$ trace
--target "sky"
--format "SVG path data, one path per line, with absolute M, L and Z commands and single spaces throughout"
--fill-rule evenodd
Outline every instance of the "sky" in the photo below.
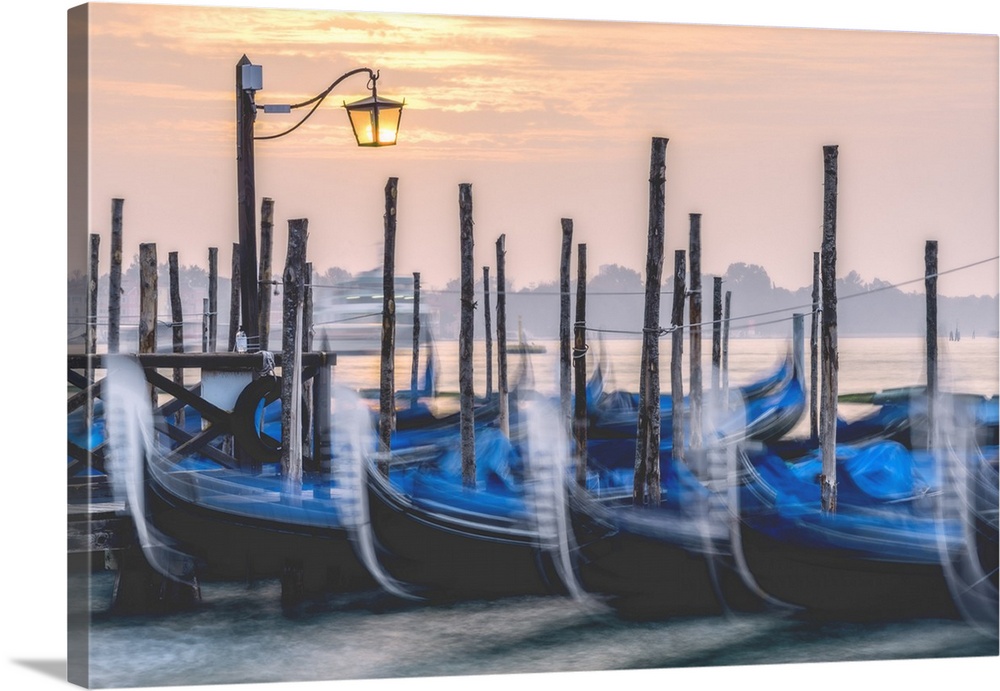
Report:
M 524 68 L 515 99 L 492 82 L 518 62 L 536 67 L 535 42 L 512 44 L 484 32 L 437 41 L 423 53 L 446 67 L 416 69 L 362 48 L 326 57 L 315 74 L 304 59 L 286 62 L 271 48 L 226 36 L 214 58 L 191 62 L 176 33 L 168 45 L 157 32 L 177 27 L 127 23 L 115 44 L 140 31 L 148 51 L 134 50 L 105 76 L 119 86 L 94 104 L 94 113 L 109 116 L 115 99 L 136 98 L 155 127 L 119 126 L 93 163 L 93 232 L 107 233 L 111 196 L 124 196 L 127 243 L 151 240 L 194 264 L 212 242 L 225 249 L 236 239 L 231 95 L 233 67 L 243 52 L 264 66 L 266 96 L 314 94 L 359 61 L 381 69 L 384 94 L 408 99 L 398 148 L 357 150 L 335 104 L 363 94 L 364 84 L 351 82 L 309 122 L 328 140 L 322 151 L 294 134 L 258 155 L 258 192 L 275 196 L 278 218 L 310 217 L 310 249 L 355 256 L 359 266 L 376 264 L 386 176 L 400 176 L 400 256 L 406 231 L 427 247 L 435 236 L 413 218 L 440 206 L 439 232 L 457 237 L 457 184 L 473 183 L 478 251 L 488 254 L 498 232 L 508 233 L 509 270 L 518 281 L 553 280 L 554 238 L 562 215 L 574 217 L 578 239 L 589 245 L 590 263 L 643 262 L 649 139 L 668 136 L 668 200 L 667 250 L 683 247 L 688 213 L 703 212 L 705 271 L 724 269 L 730 246 L 736 261 L 759 262 L 782 284 L 803 284 L 819 237 L 822 145 L 840 146 L 840 274 L 853 264 L 866 279 L 905 280 L 923 275 L 922 244 L 934 234 L 941 243 L 941 267 L 956 266 L 997 255 L 997 58 L 985 58 L 972 85 L 968 54 L 888 56 L 872 49 L 817 53 L 812 71 L 776 72 L 780 52 L 750 60 L 750 36 L 742 32 L 721 46 L 745 49 L 737 58 L 707 52 L 708 39 L 676 37 L 655 43 L 663 55 L 687 45 L 683 64 L 669 63 L 677 76 L 698 64 L 732 80 L 709 90 L 704 76 L 657 89 L 647 76 L 652 59 L 637 37 L 602 43 L 594 36 L 587 62 L 572 62 L 566 40 L 548 52 L 578 69 Z M 4 637 L 0 675 L 9 689 L 64 689 L 66 599 L 64 474 L 51 460 L 63 456 L 62 434 L 47 434 L 46 416 L 62 425 L 65 292 L 60 270 L 66 228 L 66 10 L 77 2 L 23 2 L 3 26 L 5 207 L 4 371 L 9 390 L 18 392 L 18 416 L 8 419 L 7 458 L 35 483 L 9 492 L 0 509 L 15 565 L 0 570 L 3 612 L 18 635 Z M 602 4 L 547 1 L 368 0 L 340 7 L 374 11 L 703 24 L 986 34 L 997 40 L 1000 9 L 980 0 L 923 3 L 895 0 L 841 0 L 836 3 L 804 3 L 799 0 L 704 0 L 682 3 L 623 0 Z M 934 690 L 961 680 L 997 678 L 1000 657 L 978 659 L 591 673 L 589 684 L 737 685 L 741 688 L 810 688 L 819 691 L 888 684 Z M 470 681 L 459 678 L 340 682 L 341 689 L 467 689 Z M 578 674 L 477 678 L 478 689 L 543 688 L 580 681 Z M 772 121 L 789 111 L 777 92 L 792 84 L 828 106 L 809 118 Z M 485 73 L 453 61 L 474 36 L 478 52 L 494 49 Z M 200 4 L 328 9 L 333 3 L 249 0 L 225 3 L 206 0 Z M 995 262 L 954 292 L 997 292 Z M 303 691 L 317 684 L 212 685 L 218 691 Z M 579 156 L 533 174 L 514 155 L 531 148 L 535 159 Z M 441 277 L 457 273 L 451 240 L 421 254 L 444 258 Z M 796 255 L 786 278 L 769 258 L 775 236 L 781 251 Z M 509 155 L 489 175 L 472 167 L 487 153 Z M 475 97 L 479 110 L 458 111 L 455 105 L 473 100 L 446 96 L 458 84 Z M 881 130 L 848 130 L 864 114 L 883 115 Z M 627 136 L 587 130 L 591 121 L 629 126 Z M 654 104 L 654 115 L 638 120 L 631 99 Z M 197 130 L 204 133 L 198 154 L 179 155 Z M 309 175 L 298 178 L 293 165 L 278 160 L 295 152 Z M 618 77 L 600 79 L 596 68 L 613 62 L 621 67 Z M 834 76 L 850 64 L 867 85 Z M 522 106 L 530 98 L 533 110 L 502 110 L 489 105 L 498 101 Z M 798 52 L 820 51 L 819 41 L 799 38 Z M 711 126 L 718 132 L 717 144 L 695 135 Z M 772 78 L 750 82 L 753 74 L 768 64 Z M 888 251 L 875 241 L 906 235 Z M 709 178 L 702 197 L 684 191 Z M 536 233 L 517 244 L 513 235 L 526 227 Z M 290 181 L 287 190 L 267 185 L 269 179 Z M 992 108 L 993 125 L 976 120 Z M 228 25 L 249 29 L 246 15 Z M 925 111 L 940 123 L 913 120 Z M 950 47 L 984 42 L 943 40 Z M 632 119 L 614 119 L 616 104 Z M 919 64 L 905 80 L 898 69 Z M 450 150 L 454 168 L 437 158 Z M 151 192 L 147 181 L 170 183 Z M 768 87 L 766 99 L 748 87 Z M 956 85 L 959 95 L 937 97 Z
M 925 240 L 937 240 L 942 271 L 997 257 L 998 42 L 994 35 L 727 26 L 626 19 L 553 19 L 221 7 L 94 4 L 90 16 L 90 227 L 70 231 L 79 244 L 92 231 L 108 246 L 111 199 L 125 198 L 125 262 L 132 260 L 140 242 L 156 242 L 161 263 L 175 250 L 182 264 L 207 264 L 208 246 L 220 247 L 220 270 L 226 276 L 236 231 L 234 69 L 242 54 L 264 69 L 258 104 L 300 102 L 322 91 L 343 72 L 365 65 L 380 72 L 379 94 L 406 102 L 396 148 L 357 148 L 340 104 L 367 96 L 365 76 L 349 77 L 302 127 L 287 137 L 256 143 L 256 194 L 275 201 L 275 268 L 283 265 L 288 219 L 309 219 L 309 258 L 319 272 L 336 265 L 354 272 L 378 267 L 382 260 L 384 188 L 389 177 L 399 178 L 395 271 L 421 273 L 423 286 L 438 289 L 459 275 L 458 186 L 472 184 L 477 266 L 495 265 L 495 239 L 506 234 L 507 270 L 515 289 L 558 279 L 561 218 L 574 220 L 574 243 L 587 243 L 591 267 L 614 263 L 645 273 L 649 160 L 652 137 L 667 137 L 665 258 L 688 245 L 691 213 L 701 214 L 703 273 L 720 275 L 735 261 L 763 266 L 778 286 L 793 289 L 812 284 L 812 255 L 822 243 L 823 146 L 838 145 L 838 276 L 855 271 L 864 279 L 902 283 L 922 277 Z M 941 295 L 997 294 L 996 260 L 941 276 Z M 278 133 L 298 121 L 303 110 L 287 115 L 260 115 L 256 135 Z

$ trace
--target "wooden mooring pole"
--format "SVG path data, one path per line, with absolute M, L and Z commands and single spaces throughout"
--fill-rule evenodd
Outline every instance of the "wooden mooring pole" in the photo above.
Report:
M 823 380 L 819 433 L 822 452 L 821 491 L 821 503 L 823 512 L 832 513 L 836 511 L 837 498 L 836 433 L 838 383 L 837 322 L 836 257 L 837 183 L 838 146 L 823 146 L 824 158 L 824 191 L 823 236 L 821 255 L 822 293 L 822 348 L 821 353 Z
M 492 398 L 493 375 L 492 362 L 492 336 L 490 292 L 489 281 L 489 266 L 483 266 L 484 317 L 484 326 L 486 385 L 486 401 Z
M 570 267 L 572 243 L 573 223 L 572 219 L 561 218 L 562 239 L 560 261 L 560 320 L 559 324 L 560 354 L 559 385 L 561 410 L 564 421 L 568 422 L 571 417 L 571 377 L 570 312 Z
M 506 297 L 505 274 L 505 235 L 501 234 L 496 241 L 497 293 L 497 322 L 496 326 L 497 338 L 499 415 L 498 424 L 504 435 L 509 435 L 508 382 L 506 336 Z
M 241 252 L 239 243 L 233 243 L 232 261 L 231 268 L 231 289 L 230 312 L 228 343 L 227 351 L 232 352 L 236 350 L 236 336 L 240 325 L 241 301 L 240 289 L 241 279 L 240 273 L 241 259 Z
M 156 353 L 156 322 L 158 295 L 158 286 L 156 245 L 152 243 L 142 243 L 139 247 L 140 293 L 140 308 L 138 332 L 138 353 Z
M 721 365 L 721 343 L 722 321 L 722 278 L 717 276 L 713 278 L 713 318 L 712 341 L 712 374 L 711 387 L 713 396 L 718 400 L 720 387 Z
M 313 413 L 314 409 L 313 388 L 313 379 L 301 377 L 302 397 L 302 414 L 301 427 L 303 431 L 303 464 L 310 469 L 318 469 L 314 464 L 315 457 L 313 448 L 314 438 Z M 312 351 L 313 333 L 313 264 L 305 261 L 303 276 L 301 339 L 301 353 Z M 269 292 L 265 287 L 260 293 Z
M 938 253 L 938 243 L 932 239 L 925 242 L 925 283 L 926 317 L 925 335 L 926 341 L 926 380 L 927 412 L 927 448 L 934 448 L 936 440 L 935 424 L 936 420 L 935 399 L 938 388 L 938 342 L 937 297 Z
M 633 504 L 638 507 L 648 502 L 652 506 L 658 506 L 660 498 L 659 449 L 660 434 L 659 379 L 659 312 L 664 233 L 665 193 L 665 162 L 668 139 L 653 137 L 651 145 L 651 153 L 649 183 L 649 207 L 643 339 L 640 379 L 640 399 L 637 426 L 637 438 L 634 468 Z
M 172 344 L 172 352 L 177 353 L 184 353 L 183 314 L 179 282 L 179 263 L 178 252 L 173 251 L 168 253 L 169 297 L 171 310 Z M 184 386 L 184 368 L 174 368 L 172 374 L 173 383 Z M 184 411 L 182 407 L 175 415 L 175 423 L 179 428 L 184 426 Z
M 272 283 L 273 212 L 274 208 L 273 199 L 265 197 L 262 202 L 261 211 L 260 239 L 259 278 L 259 316 L 258 323 L 259 349 L 263 351 L 269 350 L 270 319 L 272 298 Z
M 675 250 L 673 298 L 671 317 L 671 350 L 670 369 L 671 391 L 671 449 L 672 459 L 682 461 L 685 456 L 685 418 L 682 364 L 683 357 L 685 285 L 685 250 Z
M 416 408 L 418 399 L 418 383 L 420 352 L 419 353 L 420 331 L 421 327 L 420 320 L 420 272 L 413 272 L 414 287 L 413 294 L 413 324 L 412 347 L 412 358 L 410 384 L 410 404 L 411 408 Z
M 587 378 L 586 357 L 587 353 L 586 334 L 586 288 L 587 266 L 587 245 L 582 243 L 578 245 L 578 258 L 573 360 L 574 360 L 575 394 L 573 429 L 575 443 L 576 479 L 578 486 L 585 487 L 587 474 L 588 415 L 586 393 Z
M 731 291 L 726 291 L 724 303 L 723 317 L 722 351 L 721 370 L 722 400 L 724 405 L 728 405 L 729 397 L 729 380 L 728 376 L 729 366 L 729 343 L 730 327 L 731 305 Z
M 805 341 L 804 334 L 804 315 L 800 313 L 793 313 L 793 349 L 792 347 L 793 366 L 799 377 L 804 370 L 804 364 L 805 350 L 804 345 Z
M 819 393 L 818 380 L 819 363 L 818 352 L 818 343 L 819 321 L 821 313 L 820 304 L 820 276 L 821 268 L 819 252 L 813 252 L 812 312 L 811 319 L 810 354 L 810 435 L 813 440 L 818 440 L 819 435 L 818 428 L 818 397 Z
M 210 352 L 209 347 L 210 340 L 209 337 L 210 325 L 209 327 L 210 299 L 206 297 L 202 299 L 202 352 L 206 353 Z
M 218 247 L 209 247 L 209 265 L 207 309 L 207 343 L 206 352 L 216 352 L 217 348 L 218 316 Z
M 98 294 L 100 234 L 89 234 L 89 249 L 90 253 L 87 280 L 86 295 L 87 302 L 85 340 L 85 353 L 92 355 L 97 353 L 97 330 Z
M 394 265 L 396 224 L 396 208 L 398 189 L 398 178 L 390 177 L 385 186 L 383 289 L 380 374 L 379 439 L 379 454 L 377 462 L 378 468 L 383 476 L 388 477 L 391 446 L 391 437 L 395 427 L 395 387 L 394 366 L 396 314 Z
M 90 258 L 87 279 L 87 301 L 85 345 L 85 354 L 92 356 L 97 354 L 97 327 L 99 263 L 100 236 L 92 233 L 89 238 Z M 85 419 L 87 429 L 91 429 L 94 421 L 94 410 L 95 396 L 88 394 L 86 398 Z M 88 389 L 94 384 L 95 376 L 92 359 L 88 357 L 88 363 L 85 374 Z
M 122 290 L 122 264 L 123 210 L 124 200 L 116 197 L 112 202 L 112 216 L 110 254 L 109 286 L 108 327 L 108 353 L 118 353 L 120 349 L 120 322 L 121 314 L 120 310 Z
M 700 261 L 701 255 L 701 214 L 691 213 L 690 218 L 689 292 L 690 296 L 689 311 L 691 352 L 689 357 L 690 379 L 689 383 L 690 413 L 690 448 L 696 451 L 702 448 L 702 330 L 702 298 Z
M 285 267 L 282 280 L 283 288 L 281 407 L 282 432 L 280 461 L 282 475 L 288 482 L 294 494 L 301 489 L 302 476 L 301 429 L 300 419 L 292 413 L 301 405 L 301 369 L 300 364 L 301 348 L 300 331 L 305 277 L 305 262 L 308 233 L 308 219 L 293 219 L 288 221 L 288 240 Z
M 475 447 L 473 359 L 474 347 L 474 317 L 475 299 L 473 269 L 473 207 L 471 183 L 461 183 L 459 189 L 460 241 L 461 276 L 460 281 L 460 324 L 459 347 L 460 411 L 460 430 L 463 485 L 473 489 L 476 485 L 476 466 Z

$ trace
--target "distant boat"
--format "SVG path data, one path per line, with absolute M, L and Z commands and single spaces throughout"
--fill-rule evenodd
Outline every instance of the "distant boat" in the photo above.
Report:
M 519 343 L 507 347 L 507 352 L 513 354 L 539 354 L 547 352 L 546 346 L 534 343 Z
M 513 354 L 538 354 L 545 353 L 547 349 L 544 345 L 528 342 L 526 338 L 522 323 L 521 317 L 518 317 L 518 338 L 517 342 L 506 346 L 507 352 Z
M 359 274 L 333 286 L 314 286 L 313 347 L 346 355 L 379 352 L 381 345 L 383 298 L 383 274 L 380 268 Z M 409 344 L 414 322 L 415 289 L 413 276 L 396 276 L 394 281 L 396 332 L 396 344 Z M 434 314 L 427 306 L 421 305 L 420 317 L 422 325 L 433 326 Z

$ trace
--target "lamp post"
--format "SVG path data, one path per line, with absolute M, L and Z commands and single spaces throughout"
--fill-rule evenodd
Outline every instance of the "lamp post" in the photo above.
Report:
M 376 88 L 379 73 L 365 67 L 346 72 L 316 96 L 297 104 L 257 105 L 255 93 L 263 88 L 261 65 L 253 65 L 245 54 L 236 65 L 236 102 L 238 217 L 240 251 L 241 308 L 240 315 L 250 351 L 258 351 L 260 342 L 258 325 L 259 295 L 256 238 L 256 202 L 254 148 L 255 140 L 275 139 L 291 133 L 307 120 L 336 86 L 349 77 L 361 73 L 367 73 L 369 77 L 368 87 L 372 96 L 343 106 L 346 110 L 358 145 L 368 147 L 392 146 L 396 144 L 401 111 L 405 103 L 379 97 Z M 264 136 L 254 136 L 254 123 L 258 112 L 271 113 L 287 113 L 306 106 L 310 108 L 299 122 L 281 133 Z

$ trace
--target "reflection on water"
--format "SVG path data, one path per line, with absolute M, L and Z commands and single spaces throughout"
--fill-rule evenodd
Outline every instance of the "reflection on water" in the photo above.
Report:
M 626 622 L 611 614 L 586 611 L 568 598 L 514 598 L 500 602 L 472 602 L 431 606 L 399 602 L 374 593 L 317 599 L 291 614 L 281 611 L 279 585 L 265 582 L 251 588 L 238 584 L 203 585 L 204 606 L 198 611 L 155 617 L 116 618 L 95 614 L 91 637 L 91 670 L 95 687 L 181 685 L 571 671 L 981 656 L 997 654 L 997 644 L 960 621 L 927 621 L 869 624 L 822 624 L 771 615 L 678 619 L 666 622 Z M 105 610 L 112 579 L 103 574 L 94 582 L 94 611 Z
M 925 377 L 925 344 L 922 337 L 908 338 L 839 338 L 839 389 L 841 393 L 870 392 L 888 388 L 923 384 Z M 998 393 L 998 340 L 991 337 L 939 343 L 939 374 L 943 389 L 989 395 Z M 734 386 L 749 383 L 771 368 L 786 355 L 791 345 L 790 339 L 759 338 L 730 340 L 728 381 Z M 588 373 L 600 362 L 617 388 L 637 391 L 641 345 L 638 339 L 593 340 L 587 359 Z M 378 387 L 380 355 L 376 353 L 340 356 L 334 372 L 341 384 L 360 387 Z M 543 393 L 556 393 L 560 345 L 555 341 L 540 341 L 546 352 L 526 356 L 536 389 Z M 432 345 L 439 363 L 437 385 L 439 391 L 454 392 L 458 390 L 458 341 L 439 341 Z M 395 368 L 396 388 L 403 390 L 409 388 L 412 357 L 412 349 L 396 348 Z M 486 390 L 485 346 L 477 342 L 474 354 L 476 393 L 481 396 Z M 703 383 L 706 389 L 711 385 L 711 338 L 702 344 Z M 660 347 L 661 389 L 669 385 L 670 348 Z M 509 380 L 513 381 L 522 364 L 522 355 L 509 355 Z M 689 372 L 689 349 L 686 343 L 683 362 L 685 382 Z M 422 381 L 426 351 L 420 353 L 420 376 Z M 810 366 L 808 336 L 806 342 L 806 369 Z M 493 390 L 496 390 L 496 365 L 493 369 Z

